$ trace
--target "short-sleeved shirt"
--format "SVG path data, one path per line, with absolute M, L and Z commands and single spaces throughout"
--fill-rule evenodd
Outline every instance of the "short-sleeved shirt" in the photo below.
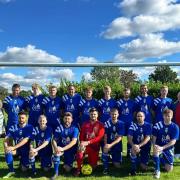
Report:
M 8 120 L 7 123 L 8 129 L 11 125 L 18 124 L 18 113 L 23 110 L 24 110 L 25 106 L 25 100 L 24 98 L 20 96 L 16 97 L 14 97 L 11 95 L 9 96 L 8 96 L 4 99 L 3 103 L 3 107 L 5 110 L 8 116 Z
M 163 122 L 165 121 L 161 121 L 157 123 L 153 126 L 153 131 L 152 135 L 156 137 L 156 142 L 154 143 L 160 146 L 163 146 L 167 144 L 172 140 L 178 140 L 179 136 L 179 129 L 177 125 L 175 123 L 171 122 L 171 124 L 167 125 Z M 174 147 L 171 147 L 167 149 L 171 149 Z

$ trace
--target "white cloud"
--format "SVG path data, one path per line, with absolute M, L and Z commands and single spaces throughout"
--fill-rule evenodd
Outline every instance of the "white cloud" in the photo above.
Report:
M 93 57 L 88 57 L 82 56 L 78 56 L 76 59 L 76 63 L 95 63 L 98 61 Z
M 2 86 L 7 88 L 10 89 L 11 89 L 12 84 L 17 83 L 19 83 L 22 87 L 23 89 L 30 90 L 30 86 L 35 82 L 40 84 L 40 85 L 44 87 L 47 84 L 51 82 L 54 84 L 59 84 L 61 78 L 62 79 L 73 80 L 74 76 L 74 74 L 71 69 L 59 69 L 51 68 L 53 69 L 43 68 L 36 68 L 32 71 L 28 71 L 26 75 L 18 75 L 11 73 L 4 73 L 0 74 L 0 81 Z
M 174 42 L 168 41 L 164 39 L 162 34 L 147 34 L 139 38 L 134 40 L 128 43 L 126 43 L 119 46 L 124 50 L 122 52 L 116 55 L 115 54 L 114 60 L 120 62 L 140 62 L 144 60 L 145 58 L 149 58 L 158 57 L 158 58 L 180 52 L 180 41 L 178 42 Z
M 88 72 L 84 72 L 82 78 L 87 82 L 92 81 L 92 77 L 90 73 Z
M 0 52 L 0 62 L 8 62 L 25 63 L 55 63 L 62 62 L 62 59 L 53 55 L 49 54 L 45 51 L 40 49 L 38 49 L 34 46 L 32 45 L 28 45 L 25 47 L 8 47 L 5 52 Z
M 180 4 L 174 3 L 177 1 L 173 0 L 157 0 L 159 1 L 153 0 L 123 0 L 119 5 L 120 8 L 122 12 L 124 12 L 125 16 L 123 17 L 119 17 L 113 20 L 105 31 L 101 33 L 101 35 L 108 39 L 113 39 L 139 35 L 145 34 L 149 33 L 162 32 L 169 30 L 179 29 L 180 27 Z

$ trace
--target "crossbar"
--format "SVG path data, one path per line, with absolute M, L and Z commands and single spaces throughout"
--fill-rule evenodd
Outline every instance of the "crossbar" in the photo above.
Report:
M 180 62 L 172 62 L 154 63 L 155 62 L 147 63 L 10 63 L 0 62 L 0 67 L 145 67 L 162 66 L 180 66 Z

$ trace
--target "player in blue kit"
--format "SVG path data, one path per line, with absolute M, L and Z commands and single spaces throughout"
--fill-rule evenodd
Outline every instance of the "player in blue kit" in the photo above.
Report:
M 33 128 L 32 126 L 27 124 L 27 116 L 25 112 L 20 112 L 19 115 L 19 123 L 11 126 L 4 140 L 5 159 L 9 169 L 9 173 L 5 176 L 2 178 L 8 178 L 13 175 L 15 174 L 15 173 L 13 165 L 13 154 L 17 153 L 16 154 L 20 157 L 20 164 L 22 171 L 26 171 L 29 166 L 29 156 L 30 140 L 32 133 Z M 14 145 L 10 145 L 9 143 L 11 138 L 13 139 L 15 144 Z
M 153 111 L 152 113 L 153 105 L 154 101 L 152 96 L 148 95 L 148 89 L 147 85 L 143 84 L 140 87 L 140 91 L 141 95 L 139 95 L 135 98 L 135 102 L 136 112 L 140 112 L 138 111 L 144 112 L 145 116 L 145 122 L 147 122 L 151 124 L 153 119 L 152 120 Z
M 119 114 L 117 109 L 113 108 L 110 113 L 111 117 L 108 121 L 105 122 L 105 129 L 104 142 L 104 146 L 103 150 L 102 157 L 104 168 L 103 174 L 108 174 L 109 170 L 109 154 L 111 154 L 112 158 L 113 165 L 117 168 L 119 168 L 122 161 L 122 138 L 125 133 L 124 123 L 120 121 L 119 120 L 118 118 Z
M 13 125 L 18 124 L 18 113 L 22 111 L 23 109 L 24 111 L 25 105 L 25 99 L 19 95 L 20 93 L 20 85 L 18 84 L 13 84 L 12 89 L 12 95 L 7 96 L 4 100 L 3 103 L 3 107 L 5 110 L 8 116 L 7 125 L 6 130 L 8 131 L 9 127 Z
M 64 122 L 62 125 L 58 126 L 56 130 L 55 131 L 52 143 L 54 150 L 54 155 L 53 159 L 54 165 L 54 169 L 55 173 L 52 179 L 56 179 L 58 177 L 59 171 L 60 160 L 61 160 L 60 156 L 64 154 L 64 169 L 66 172 L 70 172 L 71 171 L 73 162 L 75 158 L 75 156 L 77 149 L 77 141 L 79 133 L 79 131 L 77 127 L 73 125 L 72 124 L 73 118 L 71 113 L 70 112 L 66 112 L 64 115 L 63 122 Z
M 155 113 L 155 122 L 163 121 L 163 111 L 166 109 L 171 109 L 172 107 L 172 99 L 167 97 L 168 93 L 168 86 L 162 86 L 160 92 L 160 97 L 155 99 L 154 100 L 154 104 L 153 109 Z
M 130 174 L 132 175 L 136 175 L 136 168 L 138 161 L 136 160 L 138 160 L 137 156 L 140 155 L 140 165 L 143 170 L 147 170 L 148 160 L 149 160 L 150 150 L 151 146 L 150 139 L 152 133 L 151 129 L 151 125 L 149 123 L 145 122 L 145 116 L 144 112 L 139 111 L 136 116 L 137 122 L 135 123 L 133 122 L 130 127 L 128 133 L 128 141 L 132 148 L 131 149 L 131 170 Z
M 34 83 L 32 86 L 32 88 L 33 94 L 27 97 L 26 96 L 25 102 L 26 100 L 26 108 L 28 109 L 29 113 L 28 125 L 29 124 L 30 124 L 34 127 L 38 126 L 38 122 L 39 116 L 43 114 L 43 109 L 42 102 L 44 98 L 44 95 L 41 94 L 40 87 L 38 84 Z
M 123 91 L 123 98 L 117 101 L 117 106 L 119 113 L 119 118 L 123 123 L 124 121 L 125 129 L 125 134 L 127 137 L 128 130 L 130 126 L 134 119 L 135 109 L 135 103 L 131 98 L 130 100 L 131 90 L 129 88 L 125 88 Z M 127 157 L 129 157 L 130 153 L 130 151 L 131 147 L 129 143 L 127 141 Z
M 55 86 L 50 86 L 49 89 L 49 97 L 45 97 L 42 102 L 44 110 L 44 113 L 47 118 L 47 126 L 50 126 L 53 130 L 53 132 L 60 123 L 60 119 L 62 104 L 61 98 L 57 96 L 57 87 Z
M 63 105 L 63 109 L 64 113 L 67 112 L 71 112 L 73 116 L 73 121 L 72 123 L 77 126 L 81 125 L 80 124 L 79 111 L 79 105 L 80 101 L 82 98 L 77 92 L 76 94 L 75 86 L 73 85 L 69 85 L 68 88 L 68 93 L 66 94 L 62 97 Z
M 33 129 L 30 148 L 29 155 L 29 161 L 31 165 L 33 174 L 36 175 L 35 161 L 35 157 L 38 155 L 40 158 L 41 163 L 41 167 L 44 171 L 48 171 L 52 164 L 51 162 L 52 154 L 51 137 L 52 139 L 52 128 L 47 126 L 47 121 L 46 116 L 42 115 L 40 115 L 38 120 L 39 126 L 38 126 Z M 33 143 L 35 140 L 36 145 L 37 146 L 33 147 Z
M 105 121 L 107 121 L 111 116 L 110 117 L 110 112 L 112 108 L 116 108 L 116 102 L 111 96 L 111 87 L 109 86 L 105 86 L 103 92 L 104 90 L 104 98 L 100 99 L 99 102 L 99 106 L 98 110 L 99 109 L 100 116 L 100 120 L 104 125 Z
M 90 119 L 89 112 L 90 109 L 94 107 L 95 108 L 97 109 L 98 107 L 98 101 L 92 97 L 93 93 L 93 89 L 90 87 L 89 87 L 85 89 L 85 99 L 81 99 L 79 106 L 80 110 L 81 123 L 80 123 L 81 125 L 86 121 Z
M 173 170 L 174 152 L 174 146 L 179 137 L 179 129 L 177 125 L 171 121 L 173 117 L 173 111 L 169 109 L 165 109 L 163 113 L 163 121 L 160 121 L 154 125 L 153 130 L 153 140 L 152 138 L 153 146 L 153 156 L 155 167 L 154 178 L 160 179 L 160 161 L 164 166 L 166 171 L 168 172 Z

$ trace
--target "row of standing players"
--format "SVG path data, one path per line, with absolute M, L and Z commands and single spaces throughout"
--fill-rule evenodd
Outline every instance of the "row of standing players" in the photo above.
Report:
M 151 118 L 151 111 L 156 105 L 158 108 L 155 112 L 156 116 L 156 122 L 163 122 L 163 117 L 162 113 L 164 109 L 173 108 L 171 99 L 166 97 L 168 92 L 168 87 L 165 86 L 161 88 L 161 97 L 154 100 L 152 97 L 147 95 L 147 85 L 141 85 L 141 91 L 142 95 L 137 97 L 134 101 L 129 99 L 130 95 L 130 89 L 124 89 L 124 98 L 117 102 L 111 98 L 111 88 L 107 85 L 104 90 L 105 97 L 98 102 L 92 98 L 92 89 L 90 88 L 86 89 L 85 93 L 86 95 L 86 99 L 82 99 L 81 96 L 75 93 L 75 87 L 71 85 L 68 88 L 68 93 L 62 97 L 62 101 L 56 95 L 58 89 L 54 86 L 50 87 L 50 97 L 44 97 L 39 94 L 39 88 L 37 84 L 33 84 L 32 88 L 34 93 L 35 94 L 26 98 L 25 106 L 23 102 L 23 98 L 18 96 L 20 89 L 19 85 L 15 84 L 12 89 L 13 91 L 12 95 L 5 98 L 3 105 L 4 108 L 8 114 L 7 134 L 10 133 L 9 128 L 13 123 L 17 124 L 18 115 L 17 115 L 19 111 L 26 107 L 29 107 L 29 118 L 28 122 L 36 127 L 39 115 L 43 113 L 43 108 L 45 114 L 47 117 L 47 122 L 48 126 L 52 127 L 54 133 L 57 127 L 61 127 L 60 122 L 60 111 L 63 106 L 64 113 L 67 112 L 71 112 L 74 126 L 79 125 L 85 120 L 89 120 L 89 109 L 92 107 L 97 107 L 100 112 L 100 119 L 103 124 L 110 118 L 110 110 L 116 107 L 120 113 L 119 119 L 125 123 L 125 135 L 133 119 L 134 112 L 142 111 L 144 115 L 146 122 L 150 122 Z M 79 109 L 81 113 L 81 117 L 85 116 L 80 123 L 79 118 Z M 159 117 L 157 113 L 157 115 L 156 112 L 159 112 Z

